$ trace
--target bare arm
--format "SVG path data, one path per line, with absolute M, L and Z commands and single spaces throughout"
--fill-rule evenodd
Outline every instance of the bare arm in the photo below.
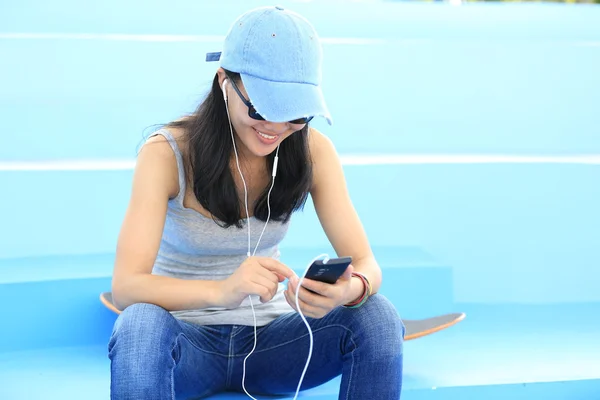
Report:
M 165 222 L 168 200 L 178 192 L 177 166 L 175 156 L 169 144 L 163 136 L 158 135 L 150 139 L 140 152 L 134 173 L 130 202 L 119 234 L 112 285 L 113 298 L 116 306 L 121 310 L 134 303 L 146 302 L 158 305 L 168 310 L 174 310 L 211 307 L 215 305 L 218 295 L 215 281 L 183 280 L 174 278 L 152 275 L 152 270 L 158 251 Z
M 374 293 L 378 291 L 381 284 L 382 277 L 381 270 L 371 250 L 366 233 L 351 201 L 347 188 L 340 159 L 330 139 L 313 129 L 311 133 L 311 151 L 314 161 L 314 181 L 311 194 L 319 220 L 327 236 L 339 256 L 353 256 L 352 265 L 355 271 L 363 273 L 370 281 Z M 363 288 L 362 282 L 358 279 L 352 279 L 352 287 L 348 301 L 352 301 L 361 295 Z

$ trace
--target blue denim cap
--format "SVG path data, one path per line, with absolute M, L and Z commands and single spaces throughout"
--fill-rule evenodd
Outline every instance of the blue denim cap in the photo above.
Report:
M 258 113 L 270 122 L 284 122 L 303 117 L 316 116 L 324 117 L 331 126 L 332 120 L 321 91 L 322 69 L 322 50 L 320 40 L 313 26 L 303 17 L 280 6 L 256 8 L 241 15 L 232 25 L 225 39 L 221 52 L 207 54 L 206 61 L 220 61 L 220 66 L 227 70 L 239 73 L 250 100 Z

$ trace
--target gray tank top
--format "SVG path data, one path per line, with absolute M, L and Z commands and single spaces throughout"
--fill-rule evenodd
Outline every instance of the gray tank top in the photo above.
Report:
M 236 227 L 222 228 L 211 219 L 192 209 L 184 207 L 183 201 L 186 190 L 186 180 L 183 158 L 177 143 L 169 131 L 164 128 L 150 135 L 163 135 L 169 142 L 176 156 L 180 189 L 177 196 L 169 200 L 165 224 L 159 251 L 153 269 L 153 274 L 183 279 L 214 280 L 222 280 L 230 276 L 247 257 L 248 242 L 246 220 L 242 229 Z M 214 308 L 175 311 L 171 312 L 176 318 L 198 325 L 212 325 L 225 324 L 254 326 L 254 321 L 250 301 L 247 299 L 236 309 Z M 278 293 L 269 303 L 261 304 L 258 296 L 252 296 L 252 302 L 256 315 L 257 326 L 265 325 L 285 313 L 294 311 L 287 303 L 283 295 L 285 284 L 279 284 Z M 278 246 L 288 230 L 288 223 L 274 222 L 270 221 L 262 237 L 256 256 L 271 257 L 279 260 L 280 254 Z M 253 252 L 265 223 L 252 216 L 249 220 L 251 233 L 251 252 Z

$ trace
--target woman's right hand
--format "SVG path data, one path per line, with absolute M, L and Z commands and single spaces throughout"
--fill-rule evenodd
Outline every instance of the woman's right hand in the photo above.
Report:
M 220 282 L 220 298 L 219 305 L 226 308 L 236 308 L 242 303 L 244 299 L 250 295 L 256 295 L 260 296 L 260 302 L 265 303 L 271 300 L 277 292 L 279 283 L 296 275 L 291 269 L 282 263 L 272 258 L 266 257 L 248 257 L 233 274 L 226 279 Z

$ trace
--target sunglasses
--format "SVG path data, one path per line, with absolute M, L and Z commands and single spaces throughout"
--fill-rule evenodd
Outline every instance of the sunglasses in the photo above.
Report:
M 265 118 L 260 115 L 256 110 L 250 101 L 244 97 L 235 83 L 233 79 L 229 78 L 228 79 L 235 91 L 242 101 L 248 108 L 248 114 L 250 118 L 257 120 L 265 120 Z M 306 124 L 314 118 L 312 117 L 304 117 L 292 120 L 293 121 L 287 121 L 291 124 L 296 124 L 300 125 L 302 124 Z

